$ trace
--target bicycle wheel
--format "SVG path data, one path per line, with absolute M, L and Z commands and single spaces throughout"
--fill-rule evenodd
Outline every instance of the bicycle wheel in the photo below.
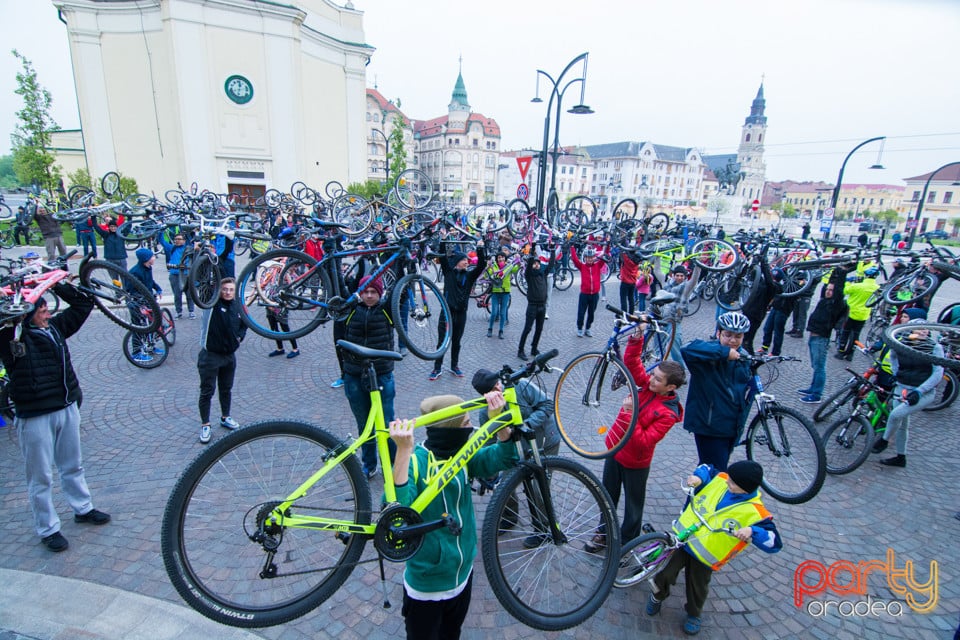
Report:
M 222 277 L 219 267 L 207 252 L 203 252 L 194 259 L 190 269 L 187 286 L 189 295 L 196 305 L 203 309 L 211 309 L 220 297 L 220 284 Z
M 168 346 L 172 347 L 176 341 L 176 328 L 172 314 L 168 308 L 163 308 L 161 311 L 161 324 L 158 330 L 160 332 Z
M 702 300 L 701 295 L 691 294 L 687 301 L 686 309 L 682 312 L 684 317 L 688 317 L 697 313 L 700 309 L 702 305 Z
M 415 169 L 405 169 L 396 179 L 394 186 L 394 194 L 402 207 L 409 211 L 421 209 L 429 205 L 434 197 L 433 182 L 425 172 Z
M 515 237 L 519 237 L 524 236 L 531 231 L 533 220 L 530 215 L 530 208 L 526 201 L 519 199 L 513 199 L 506 205 L 510 212 L 508 226 L 510 233 Z
M 270 339 L 287 340 L 298 338 L 308 334 L 329 319 L 326 301 L 331 291 L 326 272 L 317 266 L 317 261 L 307 254 L 290 249 L 281 249 L 267 252 L 251 260 L 241 273 L 237 283 L 237 299 L 241 302 L 244 321 L 250 329 L 259 335 Z M 271 316 L 276 323 L 271 327 Z
M 7 249 L 11 249 L 16 245 L 13 227 L 0 231 L 0 248 Z M 28 246 L 31 243 L 27 242 Z M 27 240 L 29 240 L 28 236 Z
M 935 389 L 935 396 L 934 401 L 922 410 L 928 412 L 941 410 L 950 407 L 956 399 L 960 390 L 960 380 L 955 372 L 949 369 L 944 369 L 944 376 Z
M 10 397 L 9 390 L 9 382 L 8 378 L 4 377 L 0 379 L 0 416 L 11 422 L 16 418 L 16 408 Z
M 469 231 L 476 234 L 497 233 L 504 229 L 511 221 L 511 211 L 505 204 L 494 202 L 479 203 L 468 211 L 466 224 Z
M 494 492 L 485 514 L 482 535 L 483 565 L 492 589 L 503 608 L 524 624 L 543 631 L 559 631 L 582 623 L 596 612 L 610 593 L 620 557 L 619 522 L 606 492 L 595 475 L 574 460 L 547 456 L 543 461 L 554 511 L 554 522 L 563 541 L 555 543 L 549 531 L 548 519 L 540 487 L 531 468 L 522 465 L 509 472 Z M 585 552 L 584 546 L 594 535 L 599 525 L 607 532 L 607 547 L 595 554 Z M 501 531 L 500 522 L 516 523 L 510 530 Z
M 864 339 L 864 343 L 867 347 L 871 347 L 881 340 L 885 330 L 889 325 L 889 321 L 884 317 L 879 317 L 872 321 Z
M 400 217 L 395 223 L 393 228 L 396 235 L 403 238 L 412 238 L 429 226 L 433 223 L 435 219 L 434 215 L 430 213 L 416 211 L 418 212 L 412 212 Z
M 589 196 L 583 195 L 572 197 L 563 211 L 563 218 L 566 223 L 572 225 L 585 225 L 594 220 L 598 213 L 597 205 Z
M 346 236 L 354 236 L 363 234 L 369 229 L 373 220 L 373 212 L 369 202 L 360 196 L 353 194 L 345 193 L 332 204 L 332 217 L 334 222 L 345 226 L 340 229 Z
M 899 355 L 925 363 L 942 366 L 956 370 L 960 369 L 960 326 L 955 325 L 931 323 L 920 324 L 899 324 L 888 327 L 884 333 L 884 342 Z M 944 358 L 932 353 L 934 344 L 940 344 L 944 350 Z
M 797 268 L 789 264 L 783 271 L 783 275 L 781 280 L 782 290 L 781 296 L 785 298 L 797 297 L 805 293 L 815 286 L 815 282 L 819 280 L 819 275 L 823 272 Z
M 161 550 L 167 574 L 181 597 L 194 609 L 209 618 L 230 626 L 259 627 L 281 624 L 311 612 L 338 589 L 350 575 L 362 553 L 366 536 L 291 527 L 264 521 L 278 501 L 294 492 L 342 442 L 324 430 L 306 423 L 267 421 L 244 427 L 210 444 L 183 472 L 167 501 L 161 528 Z M 355 456 L 350 456 L 323 476 L 295 501 L 285 515 L 298 513 L 350 523 L 370 524 L 370 490 Z M 265 549 L 276 545 L 276 559 Z M 251 541 L 251 536 L 262 538 L 260 542 Z
M 812 416 L 814 421 L 819 423 L 826 420 L 856 397 L 860 382 L 855 378 L 851 378 L 839 389 L 822 401 Z
M 669 218 L 668 214 L 662 212 L 658 212 L 645 220 L 646 231 L 646 235 L 654 235 L 654 236 L 663 234 L 669 226 Z
M 960 317 L 960 302 L 956 302 L 946 306 L 938 315 L 937 319 L 937 323 L 948 324 L 954 324 L 953 319 Z
M 622 361 L 612 355 L 597 352 L 580 354 L 566 366 L 556 385 L 554 400 L 555 416 L 561 437 L 574 452 L 586 458 L 599 459 L 611 456 L 621 449 L 629 439 L 636 425 L 639 410 L 637 389 L 632 376 Z M 626 423 L 613 432 L 614 422 L 618 417 L 626 395 L 632 399 L 633 412 L 626 419 Z M 609 435 L 611 443 L 606 443 Z
M 393 290 L 391 304 L 392 318 L 400 340 L 416 356 L 425 360 L 433 360 L 442 356 L 448 348 L 451 340 L 451 332 L 447 330 L 451 317 L 448 304 L 437 286 L 430 280 L 419 274 L 410 274 L 402 277 Z
M 569 268 L 563 268 L 558 266 L 555 271 L 553 287 L 562 292 L 568 289 L 573 284 L 574 276 L 573 270 Z
M 859 467 L 867 458 L 875 440 L 874 430 L 869 421 L 859 415 L 851 415 L 834 422 L 823 434 L 823 444 L 825 452 L 826 472 L 835 475 L 841 475 L 849 473 Z
M 623 546 L 617 576 L 614 582 L 614 587 L 621 588 L 629 587 L 651 578 L 664 568 L 673 552 L 670 548 L 671 544 L 671 538 L 667 533 L 657 532 L 642 535 L 628 542 Z
M 924 268 L 912 273 L 906 274 L 901 278 L 895 281 L 889 286 L 885 286 L 883 298 L 888 304 L 901 305 L 917 302 L 934 289 L 938 283 L 937 277 Z
M 152 292 L 136 278 L 114 264 L 103 260 L 91 259 L 83 265 L 80 272 L 80 278 L 83 290 L 92 295 L 95 304 L 107 318 L 124 328 L 133 331 L 146 332 L 155 331 L 159 325 L 161 317 L 160 308 Z M 141 312 L 145 307 L 149 312 Z
M 644 343 L 641 358 L 645 370 L 650 371 L 659 363 L 669 358 L 670 353 L 675 336 L 676 326 L 672 323 L 662 323 L 660 333 L 650 328 L 644 333 Z
M 739 254 L 733 245 L 723 240 L 707 238 L 697 242 L 692 246 L 690 258 L 698 265 L 708 271 L 724 272 L 729 270 L 735 266 L 739 260 Z
M 46 301 L 48 310 L 53 314 L 59 311 L 61 304 L 61 300 L 52 289 L 49 289 L 42 294 L 42 299 Z
M 758 413 L 750 424 L 746 440 L 747 458 L 760 463 L 764 470 L 762 486 L 775 499 L 788 504 L 802 504 L 816 496 L 823 484 L 826 473 L 825 455 L 821 438 L 807 418 L 795 410 L 775 404 L 768 407 L 768 415 Z
M 109 196 L 113 195 L 119 190 L 120 184 L 120 177 L 118 173 L 114 171 L 110 171 L 105 173 L 101 180 L 101 188 L 104 193 Z
M 168 353 L 168 345 L 161 334 L 155 331 L 146 333 L 127 331 L 122 342 L 122 348 L 125 358 L 136 367 L 146 369 L 152 369 L 160 366 L 166 360 Z
M 638 213 L 638 205 L 635 199 L 631 198 L 625 198 L 615 205 L 613 212 L 613 220 L 619 223 L 620 222 L 631 221 L 635 219 Z

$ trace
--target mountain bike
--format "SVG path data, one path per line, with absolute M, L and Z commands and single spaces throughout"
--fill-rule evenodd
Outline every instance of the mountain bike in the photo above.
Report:
M 161 319 L 160 326 L 153 332 L 127 331 L 122 341 L 122 349 L 125 357 L 130 363 L 139 368 L 150 369 L 158 367 L 165 362 L 170 349 L 176 342 L 176 331 L 173 317 L 169 309 L 164 307 L 161 311 Z M 147 307 L 140 311 L 145 314 L 151 313 Z
M 604 351 L 583 353 L 572 360 L 562 371 L 554 393 L 555 416 L 561 437 L 574 452 L 589 459 L 602 459 L 613 455 L 629 441 L 639 416 L 638 391 L 632 375 L 622 359 L 619 338 L 637 330 L 641 323 L 646 323 L 642 360 L 646 369 L 650 370 L 669 355 L 676 328 L 672 323 L 663 321 L 653 307 L 676 300 L 674 295 L 661 290 L 651 302 L 650 314 L 632 315 L 608 304 L 607 309 L 616 314 L 611 334 Z M 628 424 L 619 440 L 608 447 L 606 440 L 611 427 L 621 408 L 625 395 L 630 397 L 633 409 Z
M 848 368 L 858 383 L 858 394 L 850 414 L 832 423 L 823 434 L 827 472 L 834 475 L 840 475 L 852 472 L 864 462 L 868 456 L 877 436 L 885 431 L 887 419 L 892 409 L 890 405 L 891 391 L 882 387 L 872 380 Z
M 524 426 L 513 384 L 545 367 L 557 350 L 543 354 L 515 373 L 505 366 L 500 372 L 507 408 L 487 422 L 428 479 L 426 488 L 408 508 L 397 504 L 383 411 L 374 363 L 378 359 L 401 360 L 397 352 L 369 349 L 340 339 L 337 346 L 360 359 L 371 380 L 371 409 L 360 438 L 345 440 L 316 425 L 290 421 L 267 421 L 241 428 L 212 444 L 187 466 L 168 499 L 161 528 L 161 550 L 168 576 L 179 594 L 193 608 L 213 620 L 240 628 L 279 625 L 314 610 L 340 588 L 360 561 L 367 540 L 373 540 L 379 561 L 404 562 L 420 549 L 426 533 L 446 527 L 456 534 L 460 524 L 450 516 L 424 523 L 420 514 L 496 432 L 511 426 L 520 461 L 500 481 L 488 505 L 481 534 L 483 566 L 495 595 L 513 617 L 540 630 L 562 630 L 579 624 L 595 613 L 610 593 L 620 555 L 617 516 L 603 487 L 593 473 L 570 459 L 540 456 L 533 430 Z M 370 508 L 371 492 L 356 455 L 362 443 L 375 440 L 382 470 L 385 505 L 378 514 Z M 418 417 L 415 426 L 426 426 L 487 407 L 482 397 Z M 584 543 L 592 537 L 599 520 L 608 530 L 608 548 L 596 556 L 581 551 Z M 522 543 L 528 535 L 544 535 L 542 545 L 527 549 Z M 505 533 L 499 529 L 503 517 L 517 525 Z M 532 445 L 527 456 L 521 438 Z
M 705 528 L 712 533 L 734 536 L 736 530 L 735 525 L 725 522 L 721 523 L 722 517 L 717 519 L 717 527 L 711 526 L 695 507 L 691 510 L 700 522 L 678 531 L 676 521 L 673 531 L 647 533 L 627 542 L 622 547 L 618 573 L 614 583 L 616 588 L 626 588 L 647 580 L 651 581 L 661 571 L 665 568 L 672 555 L 683 547 L 690 538 L 701 528 Z M 696 487 L 689 486 L 684 479 L 680 486 L 691 502 L 694 498 Z

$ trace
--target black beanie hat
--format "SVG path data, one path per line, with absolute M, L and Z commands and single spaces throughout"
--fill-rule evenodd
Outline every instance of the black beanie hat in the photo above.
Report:
M 452 265 L 456 266 L 459 262 L 465 259 L 469 259 L 467 255 L 461 252 L 456 252 L 451 255 L 450 261 Z
M 727 472 L 731 480 L 747 493 L 753 493 L 760 486 L 763 476 L 763 470 L 760 464 L 749 460 L 743 460 L 730 465 Z
M 481 394 L 485 394 L 492 390 L 499 380 L 498 374 L 486 369 L 479 369 L 474 375 L 472 379 L 472 385 L 477 392 Z

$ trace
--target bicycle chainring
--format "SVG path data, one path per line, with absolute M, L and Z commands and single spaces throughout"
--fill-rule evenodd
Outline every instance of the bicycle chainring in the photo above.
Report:
M 415 554 L 421 546 L 423 541 L 423 534 L 401 539 L 393 534 L 390 527 L 401 527 L 407 525 L 418 524 L 423 521 L 419 513 L 408 507 L 396 505 L 387 508 L 381 515 L 376 526 L 373 539 L 375 548 L 383 557 L 392 562 L 402 562 L 407 560 Z

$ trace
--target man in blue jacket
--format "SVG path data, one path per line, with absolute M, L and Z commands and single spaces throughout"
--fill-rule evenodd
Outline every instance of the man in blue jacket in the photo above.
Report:
M 744 314 L 735 311 L 722 314 L 717 319 L 716 340 L 695 340 L 682 348 L 681 353 L 690 373 L 684 428 L 694 434 L 699 458 L 698 464 L 709 464 L 720 471 L 726 471 L 730 456 L 740 437 L 751 409 L 754 393 L 750 387 L 751 375 L 749 363 L 740 356 L 745 354 L 741 346 L 745 335 L 750 329 L 750 322 Z
M 157 238 L 164 250 L 166 263 L 177 319 L 182 318 L 182 309 L 184 293 L 186 293 L 187 305 L 190 319 L 195 318 L 195 309 L 193 299 L 185 290 L 189 274 L 190 261 L 184 261 L 184 253 L 187 247 L 184 234 L 178 231 L 174 236 L 171 243 L 164 230 L 158 234 Z

